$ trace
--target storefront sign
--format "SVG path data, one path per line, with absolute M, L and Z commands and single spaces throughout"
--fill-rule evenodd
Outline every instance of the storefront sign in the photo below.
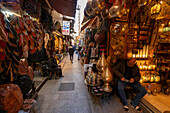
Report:
M 70 22 L 68 21 L 63 21 L 63 35 L 69 35 L 70 33 Z

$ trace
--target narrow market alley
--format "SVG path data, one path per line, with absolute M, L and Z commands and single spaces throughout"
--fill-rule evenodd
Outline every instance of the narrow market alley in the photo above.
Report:
M 170 0 L 0 0 L 0 113 L 127 113 L 170 113 Z
M 123 108 L 122 110 L 122 105 L 117 97 L 112 95 L 111 96 L 109 100 L 101 100 L 101 106 L 98 104 L 94 105 L 92 100 L 85 83 L 84 82 L 83 68 L 81 65 L 80 61 L 77 60 L 77 56 L 75 53 L 74 57 L 73 64 L 71 63 L 69 59 L 69 55 L 68 54 L 62 62 L 63 68 L 63 75 L 65 76 L 57 80 L 53 79 L 52 80 L 48 80 L 47 82 L 42 88 L 39 93 L 39 97 L 38 97 L 37 101 L 39 108 L 39 113 L 124 113 Z M 70 83 L 70 86 L 65 86 L 68 87 L 64 89 L 68 90 L 71 88 L 71 90 L 69 91 L 57 91 L 61 88 L 59 88 L 62 83 Z M 135 113 L 134 109 L 130 107 L 130 113 Z

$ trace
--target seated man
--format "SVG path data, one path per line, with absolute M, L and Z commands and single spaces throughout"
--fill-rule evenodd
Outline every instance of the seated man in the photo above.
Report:
M 128 105 L 125 94 L 124 89 L 128 84 L 131 88 L 132 87 L 138 91 L 138 93 L 137 93 L 135 98 L 132 100 L 130 104 L 136 109 L 136 110 L 141 112 L 141 110 L 138 105 L 138 104 L 140 101 L 144 96 L 147 92 L 145 88 L 141 86 L 141 84 L 139 82 L 141 75 L 140 75 L 138 66 L 136 64 L 136 59 L 132 58 L 131 59 L 123 61 L 113 68 L 113 73 L 119 78 L 118 85 L 118 90 L 119 94 L 124 106 L 123 108 L 125 111 L 129 111 Z
M 53 72 L 56 76 L 58 75 L 56 75 L 57 71 L 61 71 L 59 70 L 60 66 L 59 67 L 55 58 L 56 53 L 54 51 L 53 54 L 50 58 L 49 57 L 48 64 L 50 72 L 50 77 L 49 77 L 51 80 L 51 76 Z M 59 74 L 59 77 L 63 77 L 62 74 Z

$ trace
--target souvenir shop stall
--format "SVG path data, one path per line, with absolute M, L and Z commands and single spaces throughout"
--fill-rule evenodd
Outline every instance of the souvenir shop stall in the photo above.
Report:
M 137 0 L 101 0 L 92 0 L 86 4 L 86 8 L 84 10 L 84 18 L 83 22 L 86 22 L 82 28 L 92 24 L 97 17 L 100 20 L 96 22 L 96 27 L 97 31 L 95 34 L 94 38 L 99 47 L 102 42 L 106 42 L 106 51 L 105 56 L 99 53 L 99 58 L 97 61 L 95 70 L 93 64 L 85 67 L 86 73 L 85 83 L 89 86 L 91 86 L 89 90 L 91 90 L 93 94 L 99 95 L 108 92 L 114 91 L 115 84 L 115 77 L 112 71 L 114 67 L 120 62 L 124 60 L 132 57 L 137 60 L 137 64 L 140 70 L 141 75 L 140 84 L 145 87 L 147 91 L 147 95 L 142 99 L 140 105 L 144 111 L 161 112 L 170 111 L 169 91 L 170 85 L 170 56 L 169 49 L 170 44 L 169 42 L 170 38 L 169 34 L 170 18 L 170 2 L 167 0 Z M 92 41 L 92 35 L 88 36 L 85 36 L 86 46 L 89 47 L 89 41 Z M 101 29 L 105 30 L 106 34 L 101 36 Z M 87 30 L 85 35 L 90 34 L 91 29 L 87 34 Z M 102 39 L 107 36 L 107 41 Z M 103 86 L 98 87 L 99 84 L 102 84 Z M 99 82 L 102 80 L 103 84 Z
M 46 44 L 44 43 L 45 33 L 49 28 L 44 29 L 44 25 L 50 23 L 48 22 L 41 21 L 41 25 L 38 20 L 43 20 L 42 16 L 44 16 L 42 12 L 43 8 L 39 7 L 40 4 L 36 1 L 31 2 L 26 0 L 27 1 L 11 0 L 12 1 L 1 0 L 0 3 L 0 60 L 0 113 L 6 113 L 31 112 L 31 111 L 38 112 L 35 99 L 37 96 L 37 91 L 39 90 L 36 86 L 35 76 L 43 77 L 40 73 L 36 71 L 37 67 L 36 65 L 47 58 L 46 56 L 47 52 L 44 47 Z M 34 16 L 35 14 L 37 17 L 37 12 L 42 14 L 39 18 Z M 35 11 L 34 11 L 32 6 L 37 7 Z M 34 99 L 29 99 L 33 97 Z M 41 11 L 38 9 L 42 9 Z

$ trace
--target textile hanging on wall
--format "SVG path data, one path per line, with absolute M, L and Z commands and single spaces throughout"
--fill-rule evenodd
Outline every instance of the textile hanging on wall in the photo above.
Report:
M 37 1 L 39 0 L 20 0 L 21 8 L 27 12 L 27 13 L 36 18 L 40 18 L 41 14 L 41 6 L 39 2 Z
M 98 58 L 98 46 L 95 47 L 97 48 L 91 48 L 91 58 Z
M 20 0 L 21 4 L 23 10 L 25 10 L 29 13 L 34 12 L 36 12 L 37 6 L 37 1 L 39 0 Z
M 20 5 L 20 0 L 0 0 L 0 3 L 4 5 L 3 6 L 11 10 L 19 10 L 21 8 Z

